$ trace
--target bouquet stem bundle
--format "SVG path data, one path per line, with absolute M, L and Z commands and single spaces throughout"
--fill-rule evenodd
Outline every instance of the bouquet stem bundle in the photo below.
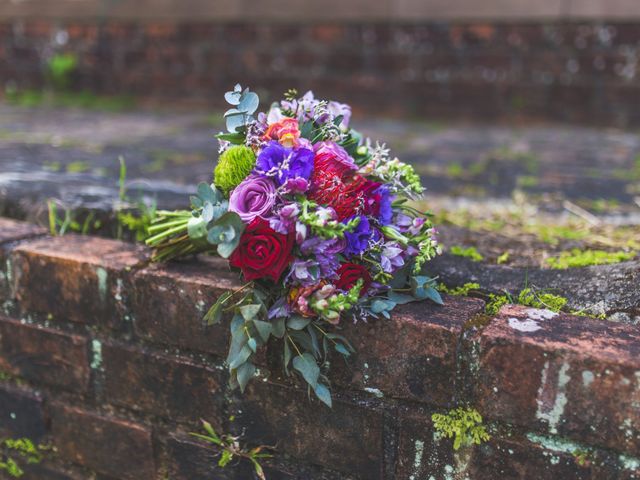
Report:
M 192 254 L 202 253 L 213 247 L 205 240 L 202 242 L 195 241 L 190 235 L 190 230 L 200 219 L 194 216 L 191 211 L 184 210 L 180 211 L 158 211 L 157 216 L 155 220 L 148 230 L 150 236 L 145 243 L 154 249 L 152 257 L 153 261 L 165 261 Z

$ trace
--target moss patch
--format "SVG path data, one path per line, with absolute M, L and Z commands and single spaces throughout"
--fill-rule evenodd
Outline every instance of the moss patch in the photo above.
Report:
M 636 252 L 615 251 L 611 252 L 600 250 L 587 250 L 573 249 L 569 251 L 561 252 L 559 256 L 548 258 L 547 263 L 551 268 L 558 269 L 563 269 L 588 266 L 619 263 L 623 261 L 634 259 Z
M 454 255 L 470 259 L 474 261 L 482 261 L 484 258 L 478 251 L 475 247 L 464 247 L 456 245 L 450 247 L 450 253 Z

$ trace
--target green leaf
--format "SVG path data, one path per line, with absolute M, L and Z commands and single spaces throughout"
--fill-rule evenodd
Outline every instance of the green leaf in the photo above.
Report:
M 275 337 L 280 338 L 284 337 L 285 329 L 285 317 L 275 319 L 272 323 L 272 333 Z
M 288 327 L 294 330 L 301 330 L 305 328 L 311 321 L 311 319 L 304 317 L 296 315 L 289 318 L 287 322 Z
M 257 349 L 257 343 L 255 339 L 255 338 L 252 337 L 248 339 L 247 344 L 251 350 L 255 353 L 256 353 Z
M 246 321 L 253 320 L 259 312 L 261 308 L 261 305 L 257 304 L 249 304 L 251 305 L 246 305 L 239 308 L 241 314 Z
M 439 305 L 444 305 L 443 299 L 437 289 L 433 288 L 434 287 L 430 287 L 425 290 L 426 297 L 430 299 L 434 302 Z
M 191 240 L 197 240 L 202 239 L 207 237 L 207 223 L 202 216 L 196 216 L 189 219 L 187 225 L 187 232 Z
M 289 372 L 288 368 L 291 360 L 291 351 L 289 345 L 289 344 L 285 339 L 284 346 L 284 353 L 283 358 L 285 371 L 288 376 Z
M 268 339 L 272 331 L 272 324 L 268 322 L 256 320 L 254 318 L 253 323 L 260 336 L 265 343 Z
M 233 454 L 228 450 L 223 450 L 222 454 L 218 462 L 218 466 L 221 467 L 225 467 L 233 458 Z
M 221 319 L 225 303 L 234 295 L 230 292 L 224 292 L 217 300 L 204 317 L 203 320 L 208 326 L 219 323 Z
M 245 143 L 246 137 L 246 133 L 221 133 L 216 135 L 216 138 L 227 141 L 233 144 L 237 145 L 241 145 Z
M 305 352 L 301 355 L 296 356 L 293 360 L 293 368 L 299 371 L 307 383 L 315 390 L 319 378 L 320 370 L 314 357 L 310 354 Z
M 350 356 L 350 353 L 345 346 L 339 343 L 336 343 L 335 346 L 336 351 L 337 351 L 343 355 L 346 356 Z
M 242 392 L 244 392 L 245 388 L 249 381 L 254 375 L 256 371 L 256 367 L 252 363 L 248 362 L 240 366 L 237 370 L 236 374 L 238 383 Z
M 202 203 L 208 202 L 212 204 L 219 203 L 215 200 L 217 200 L 217 196 L 215 190 L 212 189 L 210 185 L 204 182 L 200 182 L 197 187 L 197 191 L 198 197 L 204 202 Z
M 402 294 L 392 291 L 388 293 L 388 299 L 394 303 L 399 305 L 408 303 L 412 302 L 416 300 L 416 298 L 410 295 Z
M 325 385 L 321 383 L 317 383 L 316 387 L 314 388 L 314 392 L 319 400 L 326 404 L 330 408 L 332 408 L 332 400 L 331 395 L 329 389 Z
M 246 360 L 250 357 L 252 353 L 250 348 L 246 344 L 235 357 L 231 361 L 228 367 L 232 370 L 237 369 L 241 365 L 246 362 Z

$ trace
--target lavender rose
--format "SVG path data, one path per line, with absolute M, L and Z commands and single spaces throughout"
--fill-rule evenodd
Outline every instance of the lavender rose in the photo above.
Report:
M 231 192 L 229 203 L 229 210 L 238 214 L 244 223 L 249 223 L 257 217 L 267 218 L 274 205 L 276 200 L 275 185 L 271 179 L 254 175 L 250 175 Z

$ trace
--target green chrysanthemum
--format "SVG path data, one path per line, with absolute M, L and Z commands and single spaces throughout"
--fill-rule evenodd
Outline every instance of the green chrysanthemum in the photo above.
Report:
M 226 195 L 246 178 L 255 166 L 256 159 L 255 154 L 248 146 L 232 146 L 220 155 L 218 163 L 214 171 L 214 182 L 215 186 L 221 189 Z

